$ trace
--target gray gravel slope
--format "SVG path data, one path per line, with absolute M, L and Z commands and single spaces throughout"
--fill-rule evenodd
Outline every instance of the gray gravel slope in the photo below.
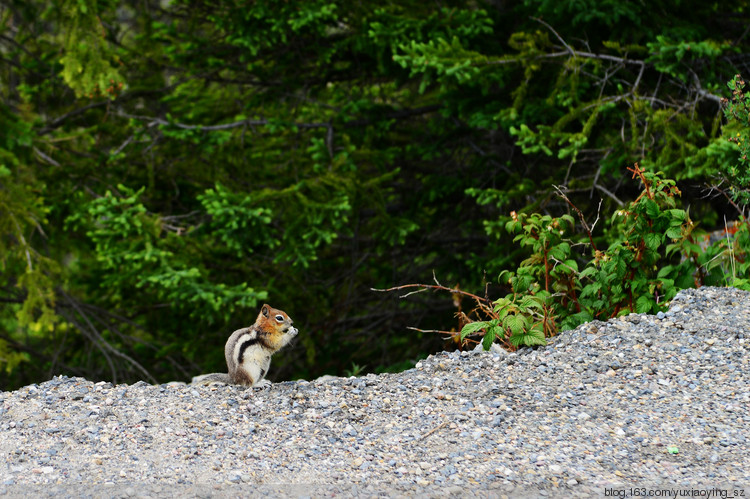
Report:
M 659 316 L 632 315 L 605 323 L 596 321 L 554 337 L 547 347 L 535 350 L 449 353 L 435 354 L 404 373 L 279 383 L 262 390 L 220 385 L 205 387 L 176 383 L 157 386 L 140 383 L 128 386 L 61 377 L 0 395 L 0 496 L 132 497 L 285 496 L 445 496 L 579 497 L 665 495 L 664 489 L 707 491 L 750 494 L 750 294 L 733 289 L 703 288 L 679 293 L 668 312 Z

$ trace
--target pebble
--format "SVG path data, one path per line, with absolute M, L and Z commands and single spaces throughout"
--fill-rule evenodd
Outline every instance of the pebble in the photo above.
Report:
M 633 314 L 605 322 L 595 321 L 551 338 L 545 348 L 522 348 L 515 352 L 441 352 L 419 362 L 415 368 L 396 374 L 278 383 L 259 390 L 230 386 L 193 386 L 175 382 L 154 386 L 141 382 L 129 386 L 58 376 L 49 381 L 0 394 L 0 454 L 6 461 L 0 469 L 0 494 L 12 497 L 57 495 L 107 497 L 136 483 L 138 496 L 247 496 L 317 496 L 518 497 L 600 497 L 611 487 L 698 488 L 721 484 L 726 490 L 750 485 L 750 308 L 750 293 L 728 288 L 706 288 L 680 291 L 663 317 Z

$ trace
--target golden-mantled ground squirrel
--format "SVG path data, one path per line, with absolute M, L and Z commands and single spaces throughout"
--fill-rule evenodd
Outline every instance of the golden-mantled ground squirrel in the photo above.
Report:
M 234 331 L 225 344 L 225 357 L 229 373 L 214 373 L 197 376 L 192 379 L 192 384 L 207 384 L 215 381 L 248 386 L 269 386 L 270 382 L 264 379 L 269 369 L 272 355 L 290 342 L 297 335 L 298 330 L 292 326 L 293 320 L 283 311 L 272 308 L 268 305 L 264 304 L 255 322 L 252 326 Z

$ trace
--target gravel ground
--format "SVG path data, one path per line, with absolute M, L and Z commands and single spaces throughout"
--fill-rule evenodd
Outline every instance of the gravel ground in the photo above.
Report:
M 266 389 L 245 389 L 226 385 L 192 386 L 181 383 L 118 385 L 62 376 L 12 392 L 0 392 L 0 454 L 6 462 L 0 469 L 0 496 L 23 497 L 175 497 L 302 496 L 539 497 L 668 496 L 666 490 L 688 490 L 703 497 L 750 493 L 750 294 L 733 289 L 703 288 L 679 293 L 668 312 L 658 316 L 632 315 L 605 323 L 594 321 L 552 339 L 547 347 L 534 350 L 450 353 L 435 354 L 404 373 L 277 383 Z

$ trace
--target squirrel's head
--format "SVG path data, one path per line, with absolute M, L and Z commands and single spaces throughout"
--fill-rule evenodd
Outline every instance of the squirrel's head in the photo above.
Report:
M 268 304 L 264 304 L 261 309 L 258 319 L 258 322 L 264 323 L 269 326 L 274 330 L 294 337 L 298 332 L 296 328 L 292 326 L 293 321 L 284 311 L 270 307 Z

